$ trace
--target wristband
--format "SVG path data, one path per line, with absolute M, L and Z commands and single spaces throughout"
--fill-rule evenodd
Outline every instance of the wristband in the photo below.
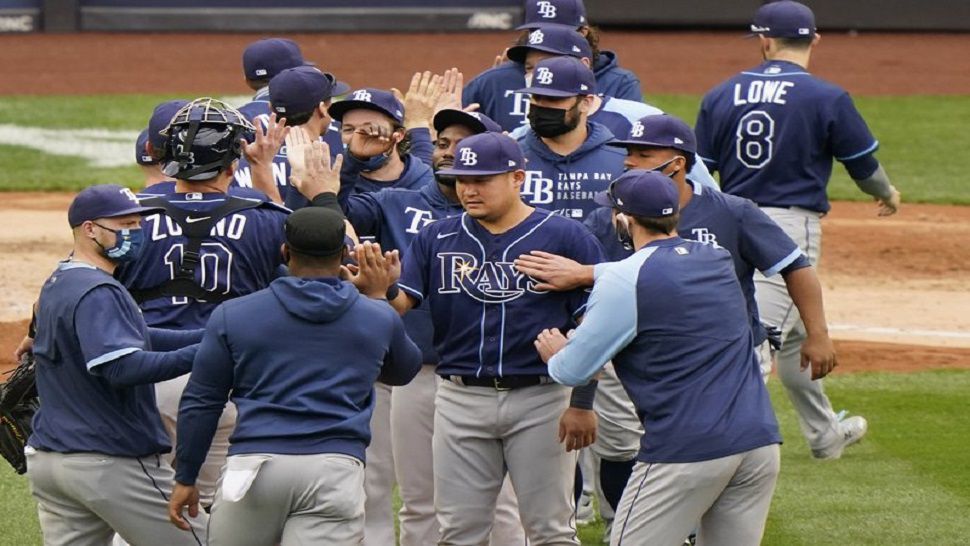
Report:
M 570 408 L 588 410 L 592 410 L 597 389 L 598 380 L 591 380 L 588 384 L 572 388 L 570 403 Z
M 390 285 L 387 291 L 386 296 L 387 300 L 390 301 L 396 299 L 400 292 L 400 289 L 396 282 L 395 284 Z

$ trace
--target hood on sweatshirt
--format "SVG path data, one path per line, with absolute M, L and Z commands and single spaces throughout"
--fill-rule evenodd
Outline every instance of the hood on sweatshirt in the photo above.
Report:
M 552 163 L 557 163 L 561 162 L 572 163 L 591 152 L 601 150 L 607 142 L 614 140 L 614 135 L 603 125 L 593 122 L 587 122 L 588 135 L 586 139 L 578 149 L 565 156 L 560 155 L 552 151 L 541 139 L 536 132 L 530 129 L 520 143 L 527 158 L 532 154 Z M 612 147 L 605 147 L 608 151 L 615 151 L 625 156 L 625 150 Z
M 334 277 L 320 278 L 304 278 L 289 276 L 276 279 L 270 285 L 270 289 L 280 304 L 287 312 L 308 322 L 319 323 L 333 322 L 338 319 L 356 302 L 360 295 L 356 287 L 351 283 Z

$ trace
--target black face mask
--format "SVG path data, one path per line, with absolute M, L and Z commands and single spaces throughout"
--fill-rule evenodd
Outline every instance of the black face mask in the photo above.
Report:
M 576 105 L 569 109 L 552 108 L 531 104 L 528 116 L 532 129 L 541 137 L 550 138 L 556 137 L 569 132 L 577 127 L 579 122 L 578 107 L 578 101 Z

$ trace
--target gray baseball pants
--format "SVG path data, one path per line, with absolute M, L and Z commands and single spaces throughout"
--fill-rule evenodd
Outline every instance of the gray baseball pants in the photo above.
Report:
M 721 458 L 693 463 L 637 463 L 619 505 L 613 525 L 610 546 L 681 546 L 692 530 L 698 528 L 697 545 L 757 546 L 761 541 L 780 466 L 780 449 L 776 444 Z
M 824 390 L 822 380 L 811 380 L 811 369 L 801 370 L 800 349 L 807 334 L 798 312 L 789 295 L 783 278 L 780 274 L 769 278 L 755 272 L 756 294 L 760 317 L 763 322 L 782 329 L 783 348 L 776 353 L 778 373 L 787 394 L 797 412 L 801 429 L 811 449 L 816 452 L 823 451 L 843 439 L 838 419 Z M 819 213 L 797 208 L 790 209 L 765 207 L 763 211 L 777 223 L 796 243 L 816 268 L 819 263 L 822 237 Z
M 38 504 L 38 515 L 45 546 L 110 546 L 116 531 L 127 543 L 139 546 L 197 546 L 206 544 L 206 525 L 209 517 L 202 511 L 197 518 L 188 518 L 195 534 L 177 528 L 168 520 L 168 501 L 174 481 L 174 470 L 161 456 L 148 456 L 140 458 L 116 457 L 95 453 L 74 453 L 68 454 L 35 450 L 29 446 L 26 451 L 29 480 L 32 493 Z
M 283 546 L 300 546 L 319 545 L 346 546 L 362 544 L 364 533 L 364 464 L 358 459 L 347 455 L 326 453 L 310 455 L 292 455 L 264 454 L 269 457 L 259 468 L 249 488 L 240 500 L 231 503 L 222 496 L 222 482 L 212 510 L 209 526 L 209 546 L 264 546 L 276 544 Z
M 465 387 L 443 380 L 437 391 L 433 445 L 435 486 L 435 504 L 442 530 L 440 545 L 478 546 L 487 544 L 494 517 L 496 502 L 507 472 L 517 496 L 521 518 L 531 545 L 559 545 L 578 546 L 574 516 L 573 484 L 576 461 L 575 451 L 567 454 L 558 440 L 558 423 L 569 402 L 569 389 L 554 383 L 503 391 L 488 387 Z
M 391 397 L 390 422 L 391 441 L 396 475 L 402 504 L 399 514 L 400 531 L 399 546 L 425 546 L 437 544 L 441 537 L 440 528 L 434 506 L 433 451 L 432 447 L 434 426 L 435 396 L 441 378 L 435 374 L 433 365 L 425 365 L 414 379 L 406 385 L 393 387 Z M 525 544 L 525 534 L 519 518 L 517 501 L 507 477 L 498 498 L 490 542 L 491 546 L 513 546 Z

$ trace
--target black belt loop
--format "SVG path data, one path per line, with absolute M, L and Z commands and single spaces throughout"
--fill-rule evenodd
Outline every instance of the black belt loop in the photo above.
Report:
M 504 391 L 533 386 L 553 383 L 552 377 L 540 375 L 511 376 L 505 377 L 479 377 L 468 375 L 444 375 L 443 378 L 456 384 L 468 387 L 488 387 L 493 388 L 498 391 Z

